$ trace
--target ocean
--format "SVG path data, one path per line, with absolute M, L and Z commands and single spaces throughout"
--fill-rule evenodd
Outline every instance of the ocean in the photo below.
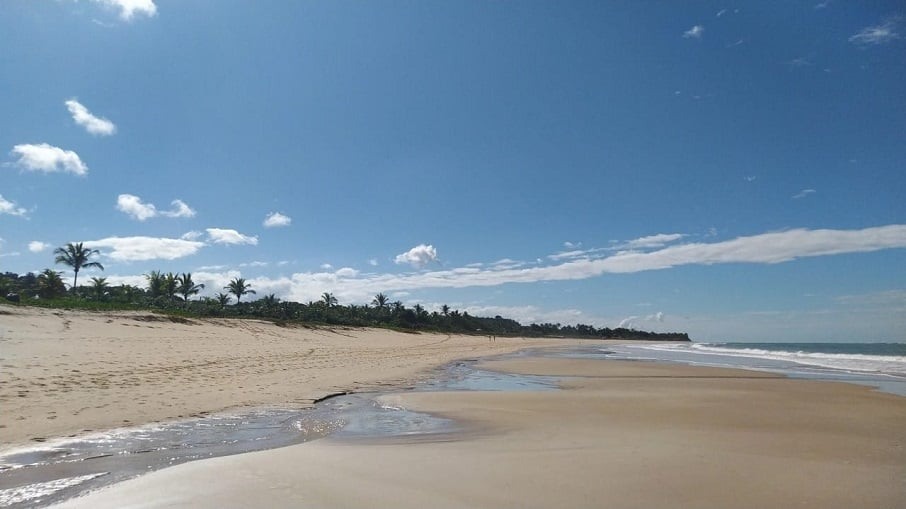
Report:
M 624 345 L 606 348 L 609 358 L 665 361 L 710 366 L 749 369 L 779 373 L 792 377 L 855 383 L 874 387 L 881 391 L 906 396 L 906 343 L 783 343 L 779 342 L 745 343 L 720 342 L 708 343 L 679 343 Z

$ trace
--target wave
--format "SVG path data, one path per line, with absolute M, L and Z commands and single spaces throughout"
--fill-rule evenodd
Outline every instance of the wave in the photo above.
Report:
M 762 359 L 791 362 L 802 365 L 853 372 L 878 373 L 906 377 L 906 356 L 888 355 L 878 355 L 854 353 L 838 353 L 814 352 L 799 350 L 784 350 L 780 344 L 778 349 L 748 348 L 734 348 L 726 344 L 719 346 L 697 343 L 689 345 L 647 345 L 643 348 L 652 350 L 693 353 L 702 355 L 723 356 Z

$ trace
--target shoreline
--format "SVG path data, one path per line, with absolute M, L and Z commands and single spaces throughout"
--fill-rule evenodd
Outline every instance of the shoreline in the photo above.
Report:
M 507 353 L 530 347 L 581 344 L 583 340 L 500 338 L 492 342 L 485 337 L 395 332 L 382 329 L 317 329 L 281 327 L 270 322 L 248 319 L 171 319 L 146 312 L 86 312 L 0 305 L 0 406 L 0 452 L 101 431 L 261 407 L 306 408 L 330 394 L 406 386 L 429 375 L 430 370 L 454 360 Z
M 906 429 L 906 399 L 850 384 L 792 379 L 762 372 L 644 362 L 534 357 L 479 361 L 478 368 L 562 378 L 562 390 L 511 392 L 396 392 L 379 397 L 383 403 L 465 423 L 465 430 L 441 437 L 347 439 L 333 436 L 294 446 L 192 462 L 145 475 L 60 504 L 58 508 L 103 507 L 211 507 L 264 504 L 270 507 L 585 507 L 742 508 L 799 506 L 816 508 L 897 507 L 906 502 Z

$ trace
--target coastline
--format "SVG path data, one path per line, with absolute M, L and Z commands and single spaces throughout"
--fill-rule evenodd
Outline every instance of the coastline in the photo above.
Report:
M 794 379 L 775 373 L 666 363 L 561 356 L 580 347 L 626 343 L 622 341 L 534 340 L 401 333 L 383 330 L 286 328 L 254 320 L 182 320 L 141 313 L 96 313 L 4 307 L 0 322 L 0 355 L 3 359 L 3 448 L 38 444 L 32 439 L 85 433 L 86 423 L 97 431 L 219 411 L 271 405 L 303 409 L 325 394 L 377 390 L 380 404 L 455 421 L 456 430 L 438 435 L 378 437 L 334 435 L 292 446 L 189 462 L 147 474 L 62 502 L 59 507 L 210 507 L 233 506 L 309 507 L 689 507 L 898 507 L 906 504 L 906 399 L 852 384 Z M 559 380 L 559 390 L 405 391 L 416 382 L 433 379 L 437 367 L 468 358 L 476 369 L 548 377 Z M 498 355 L 526 350 L 531 353 L 501 359 Z M 9 440 L 11 429 L 26 438 Z M 74 412 L 90 402 L 93 409 Z
M 906 500 L 906 399 L 849 384 L 791 379 L 760 372 L 643 362 L 531 357 L 480 362 L 481 369 L 564 377 L 561 391 L 411 392 L 382 395 L 382 403 L 455 419 L 467 428 L 453 438 L 342 439 L 334 436 L 296 446 L 193 462 L 143 476 L 55 506 L 60 508 L 265 506 L 272 507 L 589 507 L 710 508 L 811 507 L 816 508 L 901 507 Z
M 427 371 L 457 359 L 495 355 L 532 347 L 577 344 L 582 340 L 499 338 L 490 342 L 487 337 L 408 333 L 376 329 L 282 327 L 269 322 L 250 319 L 180 319 L 143 312 L 86 312 L 0 305 L 0 434 L 0 451 L 99 431 L 188 418 L 224 411 L 261 407 L 305 408 L 329 394 L 408 386 L 427 375 Z

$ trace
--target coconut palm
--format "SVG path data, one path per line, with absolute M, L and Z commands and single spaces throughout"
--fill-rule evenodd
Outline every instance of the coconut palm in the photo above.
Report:
M 91 256 L 100 254 L 98 250 L 94 250 L 84 247 L 82 241 L 76 244 L 70 243 L 63 247 L 57 248 L 53 251 L 56 256 L 55 263 L 62 263 L 71 267 L 74 272 L 74 281 L 72 287 L 77 294 L 77 279 L 79 271 L 83 268 L 97 268 L 104 271 L 103 265 L 98 262 L 90 261 Z
M 162 285 L 162 290 L 163 294 L 167 296 L 169 302 L 171 302 L 175 299 L 175 295 L 178 293 L 179 285 L 177 276 L 171 272 L 163 276 Z
M 450 312 L 450 308 L 448 305 L 444 304 L 443 306 L 442 304 L 441 310 L 442 314 L 446 317 L 449 316 Z
M 337 305 L 338 301 L 336 297 L 331 293 L 326 292 L 322 295 L 321 300 L 327 308 Z
M 163 290 L 165 276 L 160 271 L 156 270 L 145 275 L 145 277 L 148 282 L 148 290 L 152 299 L 154 299 L 161 295 Z
M 197 294 L 206 286 L 203 284 L 196 284 L 192 279 L 191 273 L 182 273 L 177 278 L 177 293 L 183 296 L 183 300 L 185 301 L 186 307 L 188 307 L 189 297 Z
M 105 292 L 109 287 L 107 283 L 107 278 L 101 277 L 92 277 L 91 280 L 92 283 L 91 288 L 97 302 L 101 300 Z
M 41 298 L 52 299 L 62 294 L 66 291 L 60 272 L 54 271 L 48 268 L 41 272 L 37 277 L 36 281 L 38 289 L 38 294 Z
M 382 310 L 387 307 L 389 300 L 386 295 L 382 293 L 377 293 L 371 303 L 379 309 Z
M 246 282 L 244 278 L 237 277 L 230 281 L 230 283 L 224 289 L 236 296 L 237 300 L 237 305 L 240 301 L 242 295 L 251 294 L 256 294 L 256 292 L 251 289 L 251 284 Z
M 225 308 L 226 305 L 229 304 L 231 297 L 228 293 L 219 293 L 215 295 L 215 299 L 217 300 L 220 305 L 221 309 Z

